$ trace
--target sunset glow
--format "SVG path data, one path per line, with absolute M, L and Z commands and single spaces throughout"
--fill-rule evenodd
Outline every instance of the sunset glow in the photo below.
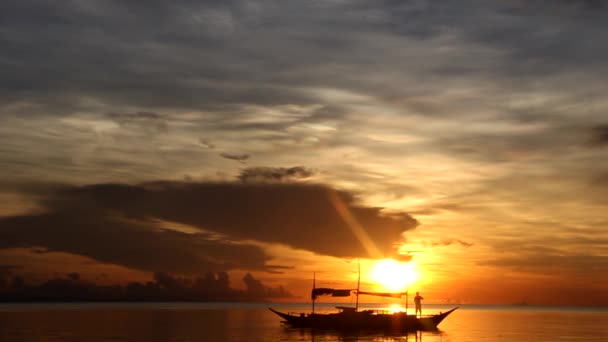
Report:
M 392 259 L 383 259 L 376 262 L 373 268 L 372 274 L 371 276 L 374 282 L 378 283 L 380 290 L 397 291 L 404 291 L 418 280 L 419 276 L 418 272 L 412 262 L 406 263 L 401 263 Z
M 317 286 L 342 289 L 360 288 L 371 291 L 420 291 L 427 303 L 571 305 L 608 305 L 608 98 L 603 90 L 608 88 L 608 5 L 596 0 L 528 1 L 286 1 L 282 0 L 250 1 L 33 1 L 3 0 L 0 34 L 1 57 L 0 136 L 0 298 L 27 300 L 64 283 L 67 301 L 72 289 L 110 285 L 131 286 L 114 294 L 120 301 L 148 297 L 149 284 L 155 299 L 165 299 L 164 288 L 176 289 L 175 298 L 193 295 L 195 300 L 308 301 L 314 273 Z

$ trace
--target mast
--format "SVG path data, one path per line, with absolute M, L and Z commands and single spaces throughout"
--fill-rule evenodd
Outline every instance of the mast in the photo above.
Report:
M 356 304 L 355 311 L 359 310 L 358 309 L 359 299 L 360 281 L 360 260 L 358 257 L 358 280 L 357 284 L 356 299 Z
M 311 299 L 312 299 L 312 312 L 314 315 L 315 307 L 315 296 L 313 295 Z M 313 272 L 313 294 L 314 292 L 315 286 L 316 286 L 315 282 L 316 276 L 316 272 Z

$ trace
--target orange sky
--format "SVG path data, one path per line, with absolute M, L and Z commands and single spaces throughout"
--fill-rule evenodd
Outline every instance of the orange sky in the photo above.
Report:
M 352 287 L 356 279 L 354 260 L 361 258 L 363 286 L 372 287 L 373 265 L 382 258 L 409 258 L 419 277 L 407 289 L 424 293 L 426 302 L 608 305 L 608 195 L 608 108 L 605 51 L 608 47 L 608 12 L 604 6 L 582 1 L 530 2 L 524 1 L 363 3 L 352 1 L 259 3 L 238 0 L 224 4 L 157 4 L 144 7 L 103 2 L 6 5 L 9 16 L 1 31 L 0 162 L 0 276 L 8 278 L 20 274 L 35 282 L 73 272 L 98 283 L 145 281 L 157 270 L 192 277 L 209 272 L 229 272 L 233 287 L 243 287 L 241 279 L 249 272 L 268 286 L 283 286 L 306 301 L 313 271 L 326 286 Z

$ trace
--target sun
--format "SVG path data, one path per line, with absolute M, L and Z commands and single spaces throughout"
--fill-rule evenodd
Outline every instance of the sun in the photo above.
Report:
M 373 267 L 372 275 L 372 279 L 385 290 L 392 291 L 404 291 L 418 279 L 419 275 L 413 262 L 402 263 L 392 259 L 383 259 L 378 261 L 377 261 Z

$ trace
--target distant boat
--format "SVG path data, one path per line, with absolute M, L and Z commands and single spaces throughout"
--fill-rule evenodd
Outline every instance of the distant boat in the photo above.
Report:
M 311 294 L 312 302 L 312 313 L 285 313 L 269 308 L 274 313 L 283 318 L 282 322 L 296 328 L 308 328 L 347 331 L 391 331 L 395 332 L 416 331 L 434 331 L 441 322 L 458 307 L 442 313 L 432 315 L 418 316 L 407 313 L 407 305 L 405 312 L 391 312 L 384 310 L 358 310 L 358 298 L 360 294 L 396 298 L 407 297 L 407 292 L 390 293 L 368 292 L 350 289 L 315 288 L 313 279 L 313 289 Z M 355 307 L 338 306 L 339 311 L 334 313 L 314 313 L 314 306 L 316 298 L 321 295 L 329 295 L 333 297 L 347 297 L 354 293 L 357 298 Z M 358 287 L 361 281 L 359 276 Z

